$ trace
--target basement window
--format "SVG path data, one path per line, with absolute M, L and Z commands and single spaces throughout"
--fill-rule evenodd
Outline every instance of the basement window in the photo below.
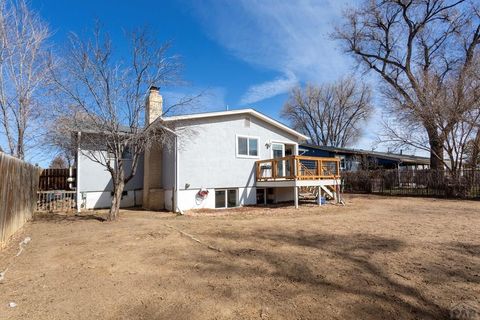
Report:
M 259 139 L 257 137 L 241 136 L 237 136 L 237 157 L 247 157 L 258 158 L 258 148 L 259 142 L 258 144 Z
M 229 208 L 236 207 L 238 206 L 237 201 L 237 189 L 224 189 L 218 190 L 219 189 L 215 190 L 215 208 Z

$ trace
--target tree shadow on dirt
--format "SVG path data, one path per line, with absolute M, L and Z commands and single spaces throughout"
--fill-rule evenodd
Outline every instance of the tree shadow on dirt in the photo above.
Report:
M 38 213 L 38 212 L 34 214 L 33 222 L 34 221 L 36 222 L 41 221 L 58 223 L 63 222 L 72 222 L 81 221 L 94 220 L 102 222 L 107 221 L 106 217 L 102 214 L 71 214 L 59 213 L 49 212 L 43 213 L 45 212 Z
M 460 254 L 468 255 L 472 255 L 478 257 L 480 257 L 480 244 L 472 244 L 459 241 L 455 241 L 453 242 L 447 243 L 445 244 L 449 249 L 454 251 Z
M 374 313 L 380 318 L 383 310 L 384 316 L 392 316 L 392 312 L 424 319 L 435 319 L 447 317 L 449 312 L 427 297 L 418 289 L 407 283 L 408 278 L 393 272 L 387 272 L 388 267 L 372 261 L 371 255 L 397 252 L 405 248 L 405 243 L 399 240 L 363 234 L 345 235 L 318 234 L 301 231 L 295 234 L 275 233 L 264 230 L 260 232 L 245 234 L 226 232 L 216 232 L 210 236 L 218 239 L 219 244 L 224 239 L 229 241 L 233 239 L 249 239 L 252 243 L 265 242 L 272 250 L 256 249 L 254 244 L 249 248 L 239 248 L 226 251 L 228 257 L 223 258 L 219 255 L 215 257 L 203 255 L 197 258 L 202 260 L 203 272 L 219 275 L 238 272 L 240 274 L 254 277 L 273 275 L 264 268 L 254 266 L 267 264 L 269 269 L 274 269 L 273 276 L 302 285 L 305 294 L 317 291 L 318 294 L 345 294 L 363 298 L 367 303 L 357 303 L 353 307 L 357 315 Z M 287 246 L 293 250 L 276 250 L 274 246 Z M 336 273 L 341 275 L 336 278 Z
M 438 261 L 433 261 L 426 265 L 426 269 L 431 271 L 425 274 L 425 278 L 428 282 L 435 283 L 447 279 L 453 282 L 474 283 L 480 286 L 480 265 L 476 262 L 480 257 L 480 245 L 476 244 L 467 243 L 459 241 L 454 241 L 452 242 L 444 243 L 440 244 L 443 249 L 438 255 Z M 444 261 L 448 261 L 448 267 L 446 267 Z

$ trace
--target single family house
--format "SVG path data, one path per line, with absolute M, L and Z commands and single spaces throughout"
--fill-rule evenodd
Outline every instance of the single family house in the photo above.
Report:
M 146 103 L 146 123 L 160 121 L 173 130 L 174 138 L 170 146 L 158 146 L 150 149 L 143 156 L 143 163 L 138 169 L 136 177 L 126 185 L 122 202 L 122 207 L 140 205 L 147 209 L 177 211 L 201 208 L 228 208 L 240 206 L 295 201 L 297 207 L 300 188 L 316 188 L 318 196 L 325 195 L 334 198 L 339 179 L 339 160 L 334 158 L 321 158 L 299 157 L 299 144 L 304 143 L 308 137 L 253 109 L 245 109 L 161 117 L 163 100 L 157 88 L 151 87 Z M 92 208 L 109 207 L 112 189 L 109 174 L 103 167 L 84 156 L 80 141 L 77 156 L 77 199 L 80 207 L 88 209 Z

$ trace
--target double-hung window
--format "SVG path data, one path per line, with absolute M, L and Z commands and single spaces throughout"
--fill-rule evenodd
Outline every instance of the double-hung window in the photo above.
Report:
M 257 158 L 259 153 L 258 147 L 259 145 L 259 140 L 257 137 L 241 136 L 237 136 L 237 156 L 240 157 L 252 157 Z

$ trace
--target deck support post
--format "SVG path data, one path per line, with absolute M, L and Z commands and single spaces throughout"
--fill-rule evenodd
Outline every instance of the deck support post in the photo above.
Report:
M 298 209 L 299 205 L 298 203 L 299 197 L 298 187 L 296 185 L 294 188 L 294 200 L 295 208 Z
M 335 185 L 335 191 L 334 195 L 335 197 L 334 199 L 337 204 L 341 203 L 340 202 L 340 188 L 337 182 Z
M 317 203 L 320 207 L 322 205 L 321 201 L 322 195 L 322 190 L 320 186 L 317 187 L 318 189 Z

